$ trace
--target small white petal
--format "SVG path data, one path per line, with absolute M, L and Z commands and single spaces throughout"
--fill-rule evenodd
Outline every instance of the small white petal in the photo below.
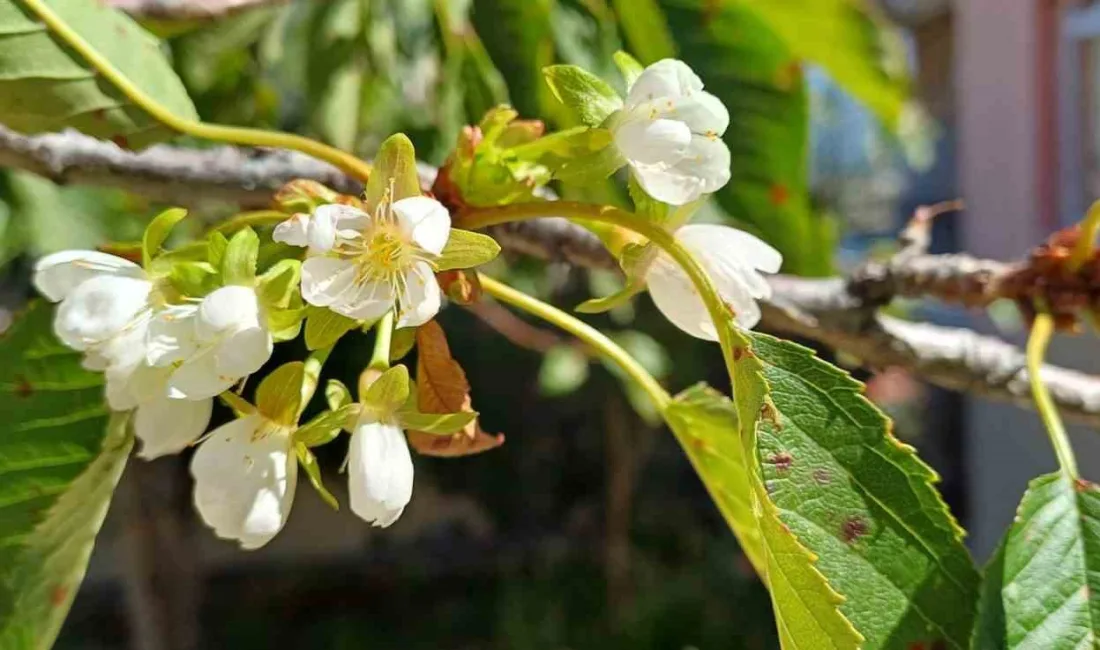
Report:
M 380 317 L 393 308 L 396 295 L 396 290 L 391 283 L 384 281 L 365 281 L 354 285 L 339 296 L 338 300 L 328 307 L 334 311 L 350 318 L 367 321 L 375 319 Z
M 166 366 L 183 360 L 196 353 L 198 347 L 196 318 L 198 314 L 198 305 L 187 304 L 167 307 L 155 314 L 149 326 L 146 343 L 146 359 L 149 364 L 157 366 Z
M 622 155 L 632 164 L 660 165 L 664 166 L 673 164 L 683 157 L 692 139 L 692 133 L 686 124 L 680 121 L 669 119 L 652 119 L 647 115 L 637 115 L 631 114 L 613 127 L 614 143 Z
M 272 239 L 277 242 L 285 243 L 292 246 L 305 247 L 309 245 L 308 233 L 310 220 L 310 216 L 303 213 L 296 213 L 288 219 L 278 224 L 273 230 L 272 235 Z
M 111 408 L 116 411 L 129 410 L 145 402 L 163 397 L 167 394 L 167 384 L 172 371 L 171 367 L 154 367 L 141 362 L 133 366 L 112 366 L 107 369 L 105 375 L 107 401 Z
M 260 323 L 260 309 L 257 296 L 253 288 L 242 286 L 227 286 L 216 290 L 204 298 L 199 307 L 196 325 L 196 332 L 200 340 L 213 340 L 225 334 L 248 328 L 258 327 Z
M 142 279 L 104 275 L 85 280 L 63 300 L 55 315 L 54 330 L 60 340 L 73 349 L 82 350 L 101 344 L 122 332 L 146 305 L 152 284 Z
M 153 459 L 164 455 L 177 453 L 193 443 L 204 433 L 211 417 L 213 403 L 211 399 L 195 400 L 171 399 L 163 395 L 138 405 L 134 420 L 134 430 L 137 437 L 143 442 L 138 456 L 145 459 Z
M 217 361 L 216 365 L 219 376 L 241 378 L 257 372 L 271 356 L 273 348 L 273 339 L 265 328 L 253 327 L 240 330 L 228 336 L 218 345 L 215 353 Z
M 697 338 L 712 341 L 718 341 L 718 335 L 704 303 L 690 280 L 677 264 L 662 254 L 651 265 L 646 277 L 648 291 L 654 303 L 664 316 L 678 328 Z
M 647 67 L 630 88 L 626 102 L 627 107 L 633 107 L 645 102 L 659 98 L 688 96 L 703 89 L 703 83 L 690 67 L 682 61 L 671 59 L 663 59 Z
M 396 323 L 396 327 L 416 327 L 422 325 L 435 317 L 441 307 L 441 291 L 430 266 L 426 263 L 421 262 L 416 264 L 407 274 L 405 278 L 405 294 L 400 302 L 403 311 L 399 316 Z
M 335 231 L 349 230 L 363 230 L 370 224 L 371 216 L 356 207 L 340 204 L 327 204 L 318 207 L 315 211 L 313 216 L 315 220 L 330 223 Z
M 751 234 L 735 228 L 714 224 L 689 224 L 678 229 L 674 236 L 690 248 L 710 251 L 713 256 L 719 259 L 729 258 L 737 260 L 746 266 L 768 273 L 778 273 L 782 264 L 782 256 L 778 250 Z
M 728 147 L 720 139 L 693 135 L 689 146 L 680 159 L 672 164 L 645 164 L 632 162 L 631 166 L 639 183 L 653 198 L 671 205 L 684 205 L 723 187 L 730 180 L 730 155 Z
M 402 199 L 394 203 L 392 208 L 399 222 L 417 245 L 426 251 L 436 255 L 441 253 L 449 238 L 451 223 L 450 214 L 442 204 L 433 198 L 420 196 Z
M 80 365 L 85 369 L 94 372 L 101 372 L 107 369 L 110 363 L 110 359 L 94 349 L 86 351 Z
M 141 267 L 128 260 L 102 252 L 82 250 L 69 250 L 52 254 L 42 258 L 36 263 L 32 282 L 37 290 L 50 301 L 58 302 L 67 296 L 86 280 L 103 275 L 143 279 L 145 275 Z
M 264 421 L 259 415 L 250 415 L 219 427 L 200 445 L 191 462 L 191 473 L 195 480 L 194 503 L 201 516 L 220 538 L 237 540 L 244 549 L 256 549 L 270 541 L 285 525 L 294 497 L 297 473 L 296 457 L 291 452 L 289 434 L 282 429 L 260 435 Z
M 233 386 L 241 377 L 219 375 L 215 348 L 208 348 L 189 358 L 173 371 L 168 382 L 169 396 L 173 398 L 197 400 L 214 397 Z
M 354 513 L 366 521 L 380 527 L 387 527 L 397 519 L 411 499 L 413 484 L 413 467 L 409 450 L 402 430 L 395 425 L 389 424 L 365 422 L 358 424 L 350 439 L 348 467 L 350 507 Z
M 317 306 L 325 307 L 341 300 L 342 294 L 353 289 L 357 269 L 353 261 L 329 257 L 320 256 L 307 259 L 302 265 L 301 278 L 301 288 L 303 297 L 307 303 Z

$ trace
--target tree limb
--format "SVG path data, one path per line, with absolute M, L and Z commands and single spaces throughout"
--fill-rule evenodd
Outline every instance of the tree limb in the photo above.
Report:
M 964 255 L 927 255 L 918 246 L 888 261 L 869 263 L 847 278 L 809 279 L 780 275 L 770 278 L 774 296 L 763 304 L 763 328 L 809 339 L 854 356 L 870 368 L 903 367 L 933 384 L 1031 407 L 1023 353 L 1012 344 L 970 330 L 903 321 L 880 314 L 877 309 L 896 296 L 931 297 L 967 305 L 984 305 L 999 297 L 1022 298 L 1011 293 L 1023 265 L 974 258 Z M 0 128 L 0 165 L 27 170 L 59 182 L 113 187 L 127 190 L 167 203 L 192 206 L 221 201 L 252 208 L 267 206 L 273 193 L 290 179 L 303 178 L 316 180 L 345 193 L 359 193 L 362 187 L 331 166 L 296 153 L 223 147 L 195 150 L 159 145 L 136 154 L 74 132 L 28 137 Z M 549 260 L 593 268 L 613 269 L 619 266 L 594 235 L 565 219 L 543 219 L 494 227 L 491 231 L 505 249 Z M 1043 373 L 1062 412 L 1071 420 L 1100 426 L 1100 377 L 1048 365 Z

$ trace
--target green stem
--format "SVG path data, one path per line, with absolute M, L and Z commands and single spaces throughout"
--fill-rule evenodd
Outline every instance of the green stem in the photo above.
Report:
M 727 364 L 732 375 L 732 362 L 735 343 L 743 345 L 747 343 L 742 334 L 734 327 L 725 327 L 721 325 L 731 320 L 733 315 L 730 309 L 722 300 L 704 268 L 699 263 L 673 236 L 658 225 L 647 221 L 632 213 L 612 207 L 565 201 L 553 201 L 516 204 L 489 208 L 472 208 L 458 215 L 456 226 L 468 229 L 477 229 L 505 223 L 554 216 L 588 220 L 618 226 L 641 235 L 666 252 L 685 272 L 701 297 L 718 332 L 720 343 L 727 358 Z
M 319 383 L 320 376 L 323 365 L 332 351 L 332 346 L 313 351 L 307 358 L 304 363 L 304 373 L 301 394 L 301 402 L 299 410 L 299 415 L 303 412 L 314 395 Z
M 625 374 L 636 382 L 646 392 L 661 413 L 666 409 L 671 400 L 670 396 L 653 376 L 622 348 L 601 332 L 561 310 L 556 308 L 485 275 L 478 274 L 482 290 L 500 301 L 530 313 L 551 323 L 572 334 L 615 363 Z
M 1048 312 L 1041 312 L 1035 318 L 1027 344 L 1026 355 L 1030 386 L 1036 406 L 1049 437 L 1063 472 L 1073 479 L 1078 479 L 1078 469 L 1072 446 L 1052 398 L 1041 376 L 1041 370 L 1048 346 L 1054 330 L 1054 319 Z
M 372 356 L 367 369 L 384 371 L 390 367 L 390 360 L 392 336 L 394 327 L 394 313 L 391 311 L 385 314 L 378 322 L 375 326 L 376 339 Z
M 182 133 L 205 139 L 251 146 L 293 149 L 330 163 L 366 183 L 370 173 L 370 165 L 345 152 L 305 137 L 256 129 L 203 123 L 177 116 L 142 90 L 130 80 L 41 0 L 20 0 L 23 4 L 37 15 L 53 32 L 132 102 L 162 124 Z
M 1075 272 L 1086 262 L 1092 253 L 1093 247 L 1097 234 L 1100 229 L 1100 200 L 1091 205 L 1082 223 L 1080 235 L 1069 261 L 1069 269 Z

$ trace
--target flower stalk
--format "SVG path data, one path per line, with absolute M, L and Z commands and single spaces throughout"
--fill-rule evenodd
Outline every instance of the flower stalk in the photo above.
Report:
M 1037 409 L 1048 434 L 1062 471 L 1072 479 L 1077 479 L 1079 475 L 1076 459 L 1068 436 L 1049 391 L 1042 379 L 1041 372 L 1043 363 L 1049 343 L 1054 331 L 1054 319 L 1047 311 L 1041 311 L 1035 318 L 1026 346 L 1026 358 L 1030 385 Z

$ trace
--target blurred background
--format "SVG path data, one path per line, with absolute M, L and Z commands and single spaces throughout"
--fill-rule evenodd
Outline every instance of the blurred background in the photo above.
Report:
M 829 275 L 893 250 L 893 237 L 916 206 L 964 196 L 967 212 L 938 219 L 933 249 L 1005 259 L 1018 257 L 1052 230 L 1074 222 L 1100 193 L 1100 5 L 1054 0 L 915 0 L 776 2 L 776 16 L 764 21 L 739 0 L 326 0 L 151 3 L 215 7 L 224 18 L 180 21 L 142 14 L 141 0 L 106 0 L 132 12 L 162 37 L 204 120 L 302 132 L 368 157 L 387 134 L 407 132 L 425 162 L 442 164 L 463 126 L 505 101 L 554 127 L 568 126 L 538 70 L 554 61 L 577 63 L 621 86 L 610 55 L 625 48 L 646 62 L 675 51 L 732 110 L 733 182 L 704 209 L 702 218 L 727 221 L 757 232 L 783 250 L 790 274 Z M 347 512 L 331 511 L 303 480 L 288 527 L 267 547 L 249 554 L 213 537 L 191 510 L 187 456 L 130 464 L 58 648 L 165 650 L 236 648 L 764 649 L 777 647 L 768 597 L 675 442 L 638 396 L 562 336 L 484 303 L 473 310 L 451 306 L 440 315 L 455 355 L 466 369 L 485 429 L 508 436 L 503 447 L 465 459 L 417 458 L 413 503 L 392 529 L 373 530 Z M 1055 466 L 1034 414 L 927 387 L 903 371 L 856 371 L 873 399 L 896 420 L 896 432 L 941 473 L 944 497 L 967 529 L 978 561 L 989 556 L 1030 478 Z M 160 204 L 112 190 L 59 186 L 22 172 L 0 171 L 0 329 L 30 296 L 29 268 L 42 253 L 135 238 Z M 716 347 L 688 339 L 665 322 L 645 297 L 595 320 L 674 390 L 700 380 L 729 389 Z M 513 256 L 495 268 L 515 285 L 564 307 L 612 290 L 616 278 Z M 973 314 L 926 303 L 894 306 L 912 317 L 972 326 L 1020 341 L 1012 313 Z M 345 337 L 325 371 L 351 385 L 369 353 L 362 338 Z M 1069 339 L 1057 343 L 1051 360 L 1100 371 L 1100 345 Z M 340 444 L 320 448 L 327 484 L 345 504 Z M 1075 434 L 1084 473 L 1100 474 L 1100 445 L 1093 432 Z M 625 204 L 621 183 L 602 188 L 557 188 L 567 196 Z M 213 201 L 199 210 L 209 220 L 234 211 Z

